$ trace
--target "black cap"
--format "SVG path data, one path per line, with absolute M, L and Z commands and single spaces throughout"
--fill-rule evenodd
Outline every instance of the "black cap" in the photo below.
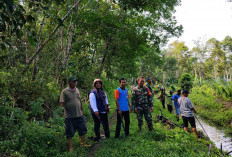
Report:
M 187 90 L 183 90 L 182 94 L 189 94 L 189 91 Z

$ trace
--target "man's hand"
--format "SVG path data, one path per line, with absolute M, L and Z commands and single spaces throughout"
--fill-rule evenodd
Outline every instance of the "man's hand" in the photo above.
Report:
M 136 113 L 137 115 L 138 110 L 136 109 L 135 108 L 134 113 Z
M 99 116 L 99 112 L 97 111 L 96 110 L 95 114 L 98 118 Z
M 150 112 L 153 112 L 153 107 L 150 107 Z
M 120 110 L 118 110 L 118 114 L 121 115 L 122 113 L 122 111 Z
M 132 113 L 132 107 L 130 105 L 129 109 L 130 107 L 130 113 Z

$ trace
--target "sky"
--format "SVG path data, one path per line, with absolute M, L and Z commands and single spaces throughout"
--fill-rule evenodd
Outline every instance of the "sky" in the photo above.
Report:
M 178 24 L 182 24 L 184 31 L 180 37 L 178 38 L 171 38 L 169 42 L 167 43 L 169 44 L 176 40 L 183 41 L 184 41 L 187 46 L 191 49 L 194 45 L 194 40 L 196 40 L 201 39 L 204 43 L 209 39 L 213 37 L 220 41 L 224 39 L 224 37 L 228 35 L 232 36 L 232 2 L 228 2 L 227 0 L 182 0 L 181 5 L 181 6 L 176 7 L 176 13 L 173 15 L 177 18 Z

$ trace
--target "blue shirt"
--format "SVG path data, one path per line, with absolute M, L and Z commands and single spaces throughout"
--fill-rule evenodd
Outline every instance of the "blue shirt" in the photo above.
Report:
M 175 94 L 174 96 L 173 94 L 172 100 L 174 100 L 174 105 L 176 106 L 180 106 L 178 104 L 178 99 L 181 97 L 179 95 Z M 176 98 L 177 100 L 175 100 Z
M 119 104 L 121 112 L 122 111 L 129 111 L 128 96 L 128 90 L 126 89 L 122 90 L 119 86 L 117 89 L 119 92 L 118 102 Z

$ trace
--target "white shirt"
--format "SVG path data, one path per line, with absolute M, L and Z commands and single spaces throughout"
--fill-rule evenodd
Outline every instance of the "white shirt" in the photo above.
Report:
M 96 102 L 96 98 L 94 94 L 95 93 L 90 93 L 89 97 L 90 101 L 90 105 L 92 109 L 94 112 L 98 112 L 98 110 Z M 108 104 L 108 101 L 106 93 L 105 92 L 106 98 L 105 97 L 106 104 Z M 102 113 L 106 113 L 105 110 L 104 112 L 100 112 Z

